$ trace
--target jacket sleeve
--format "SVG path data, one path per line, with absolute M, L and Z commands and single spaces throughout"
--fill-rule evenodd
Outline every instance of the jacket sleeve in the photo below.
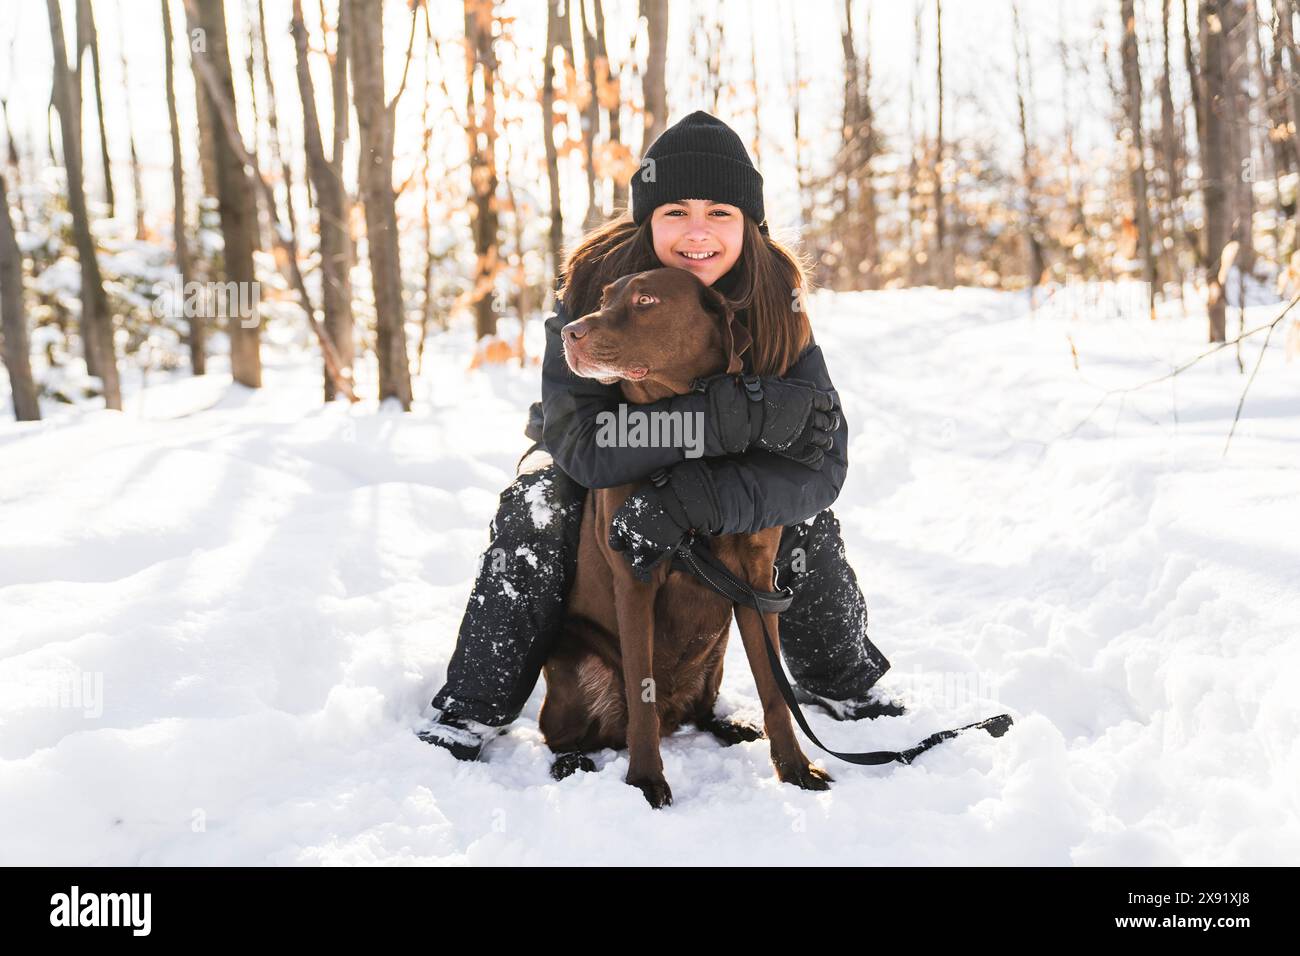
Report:
M 542 440 L 558 467 L 582 486 L 589 488 L 611 487 L 644 479 L 659 468 L 668 468 L 687 459 L 685 447 L 607 447 L 597 441 L 599 426 L 597 418 L 603 411 L 617 414 L 619 404 L 625 401 L 618 384 L 607 385 L 573 374 L 565 361 L 560 329 L 572 319 L 561 302 L 557 302 L 556 311 L 545 320 L 546 348 L 542 370 Z M 692 420 L 702 423 L 703 439 L 700 454 L 706 457 L 726 454 L 709 422 L 707 395 L 691 393 L 636 407 L 645 412 L 675 412 L 698 417 Z
M 848 423 L 840 406 L 840 427 L 834 433 L 832 447 L 827 450 L 820 470 L 812 470 L 799 463 L 765 451 L 755 450 L 709 462 L 720 506 L 722 522 L 719 533 L 753 533 L 768 527 L 796 524 L 805 521 L 829 507 L 837 498 L 847 474 Z M 833 392 L 838 406 L 839 397 L 830 379 L 820 347 L 814 344 L 808 347 L 788 370 L 785 377 L 801 379 Z

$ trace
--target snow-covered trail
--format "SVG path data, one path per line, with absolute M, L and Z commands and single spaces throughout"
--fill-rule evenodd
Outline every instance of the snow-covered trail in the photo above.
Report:
M 947 742 L 907 767 L 859 768 L 824 759 L 837 784 L 818 795 L 777 783 L 763 742 L 722 749 L 709 735 L 684 731 L 663 744 L 675 805 L 656 814 L 622 780 L 626 757 L 605 753 L 602 771 L 555 783 L 536 723 L 541 684 L 517 724 L 476 764 L 462 764 L 410 734 L 443 675 L 498 493 L 512 476 L 537 369 L 465 373 L 463 334 L 432 340 L 414 414 L 320 404 L 315 366 L 299 358 L 270 363 L 260 394 L 208 380 L 176 380 L 134 395 L 125 414 L 66 411 L 39 425 L 0 424 L 0 864 L 422 863 L 1227 864 L 1294 862 L 1300 855 L 1300 643 L 1299 370 L 1273 341 L 1226 459 L 1220 453 L 1243 382 L 1228 351 L 1169 382 L 1109 402 L 1077 430 L 1105 388 L 1142 383 L 1202 349 L 1202 323 L 1024 313 L 1023 299 L 997 293 L 916 291 L 816 297 L 811 312 L 851 426 L 850 475 L 836 510 L 870 607 L 873 639 L 894 664 L 882 683 L 913 704 L 907 717 L 844 724 L 810 710 L 818 735 L 845 750 L 907 747 L 935 730 L 1009 710 L 1018 723 L 1000 740 L 981 734 Z M 732 642 L 722 706 L 755 714 L 757 700 L 738 640 Z M 1252 326 L 1275 311 L 1254 308 Z

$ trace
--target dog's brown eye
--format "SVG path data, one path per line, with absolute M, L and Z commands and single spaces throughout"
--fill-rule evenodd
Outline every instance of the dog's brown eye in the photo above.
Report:
M 636 305 L 647 305 L 655 303 L 658 299 L 648 294 L 642 293 L 637 295 L 636 300 Z

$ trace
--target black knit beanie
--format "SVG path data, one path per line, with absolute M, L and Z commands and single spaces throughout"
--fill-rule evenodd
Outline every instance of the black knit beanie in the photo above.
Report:
M 723 121 L 703 111 L 695 111 L 661 133 L 648 149 L 630 184 L 633 218 L 638 225 L 644 222 L 658 205 L 685 199 L 702 199 L 734 205 L 757 223 L 765 236 L 768 232 L 763 202 L 762 177 L 753 164 L 739 136 Z

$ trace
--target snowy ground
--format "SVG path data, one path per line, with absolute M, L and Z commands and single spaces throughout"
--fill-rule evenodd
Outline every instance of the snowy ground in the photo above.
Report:
M 1018 722 L 1004 738 L 964 735 L 905 767 L 857 768 L 824 758 L 838 782 L 821 795 L 777 783 L 763 742 L 726 749 L 693 730 L 664 742 L 664 757 L 676 804 L 657 814 L 622 780 L 626 757 L 605 754 L 603 771 L 553 783 L 536 720 L 542 689 L 480 764 L 460 764 L 410 733 L 442 679 L 496 498 L 524 447 L 524 410 L 537 391 L 537 368 L 464 372 L 465 337 L 435 340 L 411 416 L 369 405 L 320 407 L 315 368 L 270 349 L 263 392 L 234 389 L 222 375 L 129 386 L 126 414 L 58 408 L 46 423 L 0 427 L 0 864 L 457 863 L 1282 864 L 1300 859 L 1300 541 L 1300 364 L 1285 364 L 1280 336 L 1270 348 L 1226 460 L 1223 443 L 1243 383 L 1230 350 L 1159 386 L 1109 400 L 1078 429 L 1105 389 L 1142 383 L 1203 349 L 1203 321 L 1117 318 L 1104 301 L 1025 313 L 1024 299 L 980 291 L 921 291 L 817 297 L 811 312 L 851 426 L 850 477 L 836 509 L 871 609 L 872 638 L 894 663 L 882 684 L 913 703 L 909 716 L 847 724 L 809 713 L 819 736 L 840 749 L 903 748 L 934 731 L 1007 710 Z M 752 713 L 757 703 L 738 640 L 733 640 L 722 704 Z M 1252 308 L 1248 326 L 1277 311 Z

